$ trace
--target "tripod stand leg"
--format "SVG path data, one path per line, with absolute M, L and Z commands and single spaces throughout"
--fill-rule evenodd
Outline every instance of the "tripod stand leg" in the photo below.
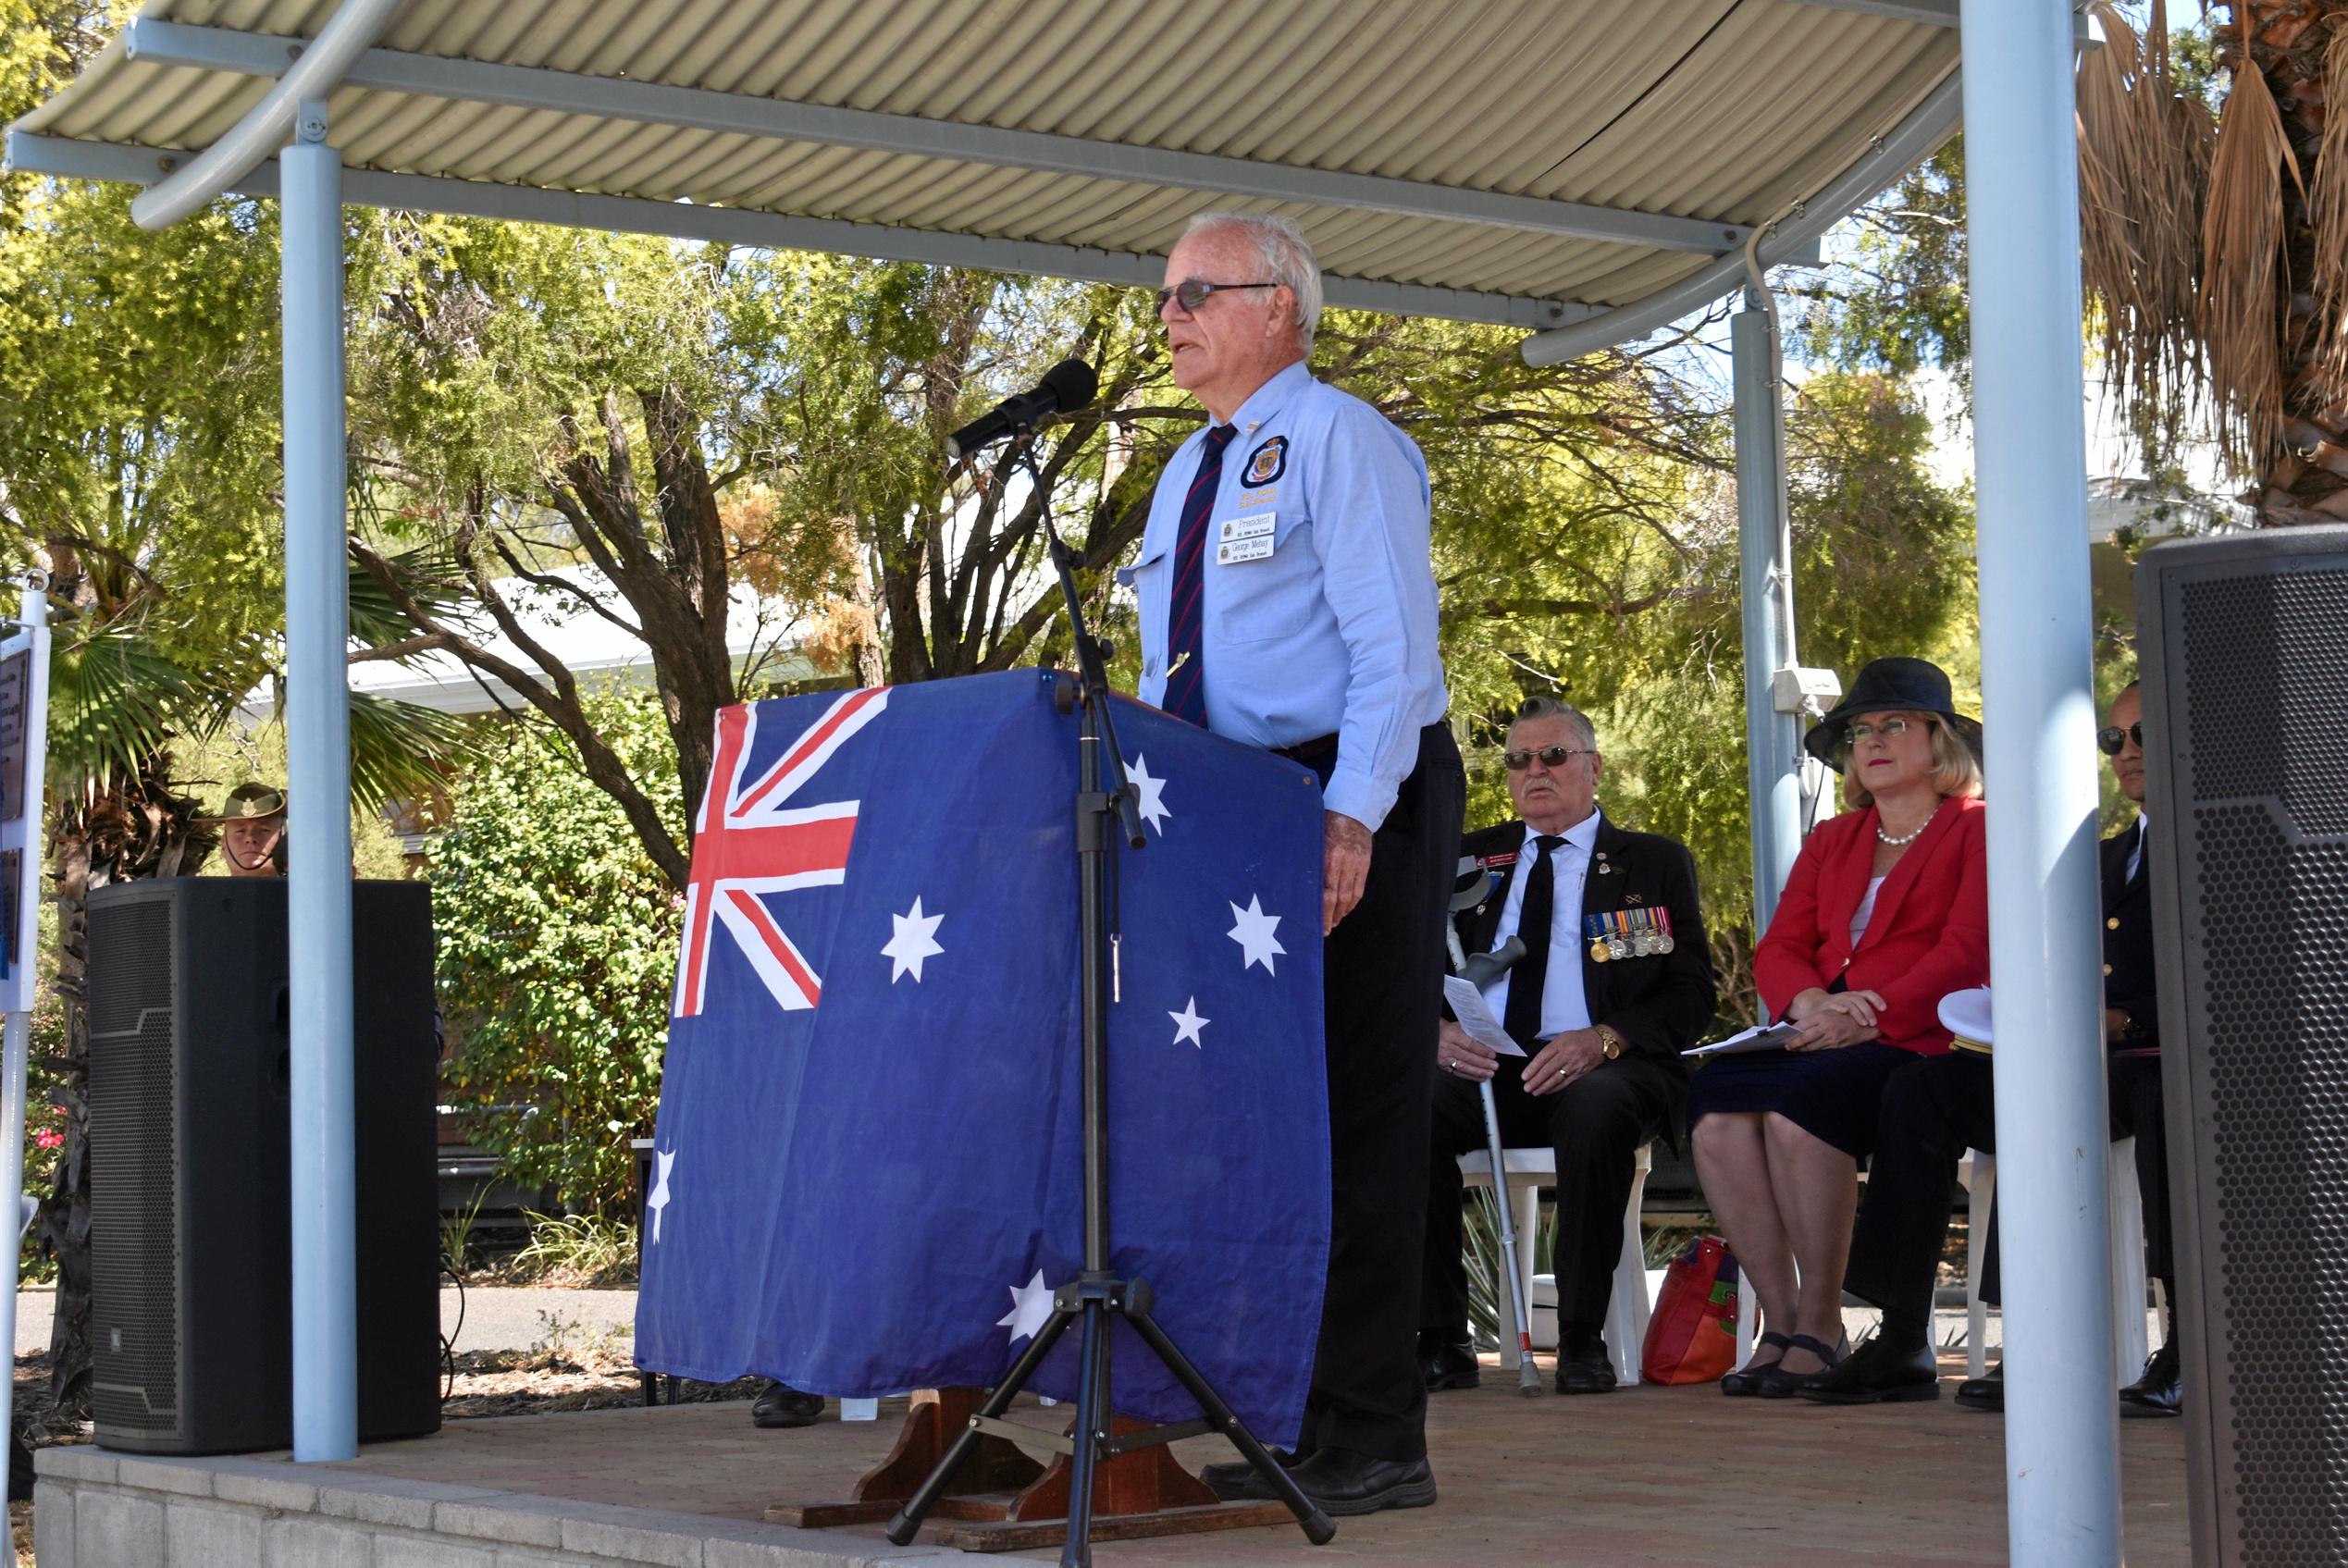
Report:
M 1109 1348 L 1106 1303 L 1093 1298 L 1084 1303 L 1081 1346 L 1080 1390 L 1071 1434 L 1072 1445 L 1066 1537 L 1060 1560 L 1062 1568 L 1089 1568 L 1091 1527 L 1094 1499 L 1094 1481 L 1099 1448 L 1110 1426 L 1107 1399 Z
M 910 1544 L 925 1515 L 942 1494 L 946 1484 L 982 1436 L 976 1424 L 966 1426 L 912 1496 L 890 1521 L 884 1534 L 896 1545 Z M 999 1417 L 1069 1326 L 1073 1315 L 1057 1309 L 1004 1378 L 988 1395 L 977 1413 L 979 1417 Z
M 1295 1516 L 1311 1544 L 1326 1544 L 1335 1534 L 1335 1526 L 1323 1511 L 1307 1498 L 1200 1373 L 1147 1313 L 1129 1313 L 1129 1321 L 1165 1365 L 1168 1367 L 1209 1418 L 1232 1442 L 1279 1499 Z

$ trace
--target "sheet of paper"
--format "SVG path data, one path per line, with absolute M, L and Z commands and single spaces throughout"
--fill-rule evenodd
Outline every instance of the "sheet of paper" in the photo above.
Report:
M 1471 1038 L 1501 1055 L 1522 1057 L 1527 1055 L 1508 1034 L 1492 1014 L 1478 988 L 1458 976 L 1446 976 L 1444 982 L 1445 999 L 1463 1028 Z
M 1716 1055 L 1739 1054 L 1782 1048 L 1798 1035 L 1799 1030 L 1791 1023 L 1757 1026 L 1717 1042 L 1689 1049 L 1681 1053 L 1686 1056 L 1699 1057 Z

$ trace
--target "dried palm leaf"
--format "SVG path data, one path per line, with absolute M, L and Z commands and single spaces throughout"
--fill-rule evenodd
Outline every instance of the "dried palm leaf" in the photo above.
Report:
M 2163 6 L 2154 6 L 2151 31 L 2140 36 L 2113 6 L 2095 7 L 2106 43 L 2082 58 L 2077 84 L 2083 281 L 2093 299 L 2107 384 L 2140 421 L 2173 436 L 2183 424 L 2203 386 L 2203 355 L 2194 329 L 2196 291 L 2202 259 L 2200 218 L 2212 129 L 2206 112 L 2179 96 L 2169 74 Z
M 2317 307 L 2314 391 L 2320 402 L 2336 408 L 2348 401 L 2348 25 L 2333 31 L 2322 57 L 2326 114 L 2317 150 L 2310 215 L 2317 262 L 2311 285 Z
M 2249 54 L 2246 19 L 2243 47 L 2218 121 L 2210 172 L 2196 318 L 2217 404 L 2218 442 L 2229 460 L 2245 471 L 2255 472 L 2278 446 L 2283 406 L 2280 339 L 2286 296 L 2283 251 L 2284 210 L 2279 170 L 2286 170 L 2304 196 L 2305 187 L 2272 92 Z

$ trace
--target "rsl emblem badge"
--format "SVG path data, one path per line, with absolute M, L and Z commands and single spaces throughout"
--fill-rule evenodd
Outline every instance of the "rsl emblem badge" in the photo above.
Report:
M 1254 488 L 1271 484 L 1282 476 L 1288 445 L 1285 436 L 1276 436 L 1267 439 L 1252 451 L 1242 479 L 1243 487 Z

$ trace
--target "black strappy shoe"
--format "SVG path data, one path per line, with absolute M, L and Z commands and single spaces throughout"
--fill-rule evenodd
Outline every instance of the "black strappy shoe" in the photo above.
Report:
M 1749 1367 L 1731 1372 L 1721 1379 L 1719 1386 L 1723 1394 L 1731 1397 L 1751 1397 L 1759 1392 L 1761 1379 L 1776 1367 L 1777 1363 L 1773 1361 L 1758 1368 Z M 1777 1349 L 1781 1358 L 1785 1351 L 1790 1348 L 1792 1341 L 1788 1337 L 1773 1332 L 1764 1332 L 1758 1338 L 1756 1350 L 1766 1347 Z
M 1759 1398 L 1780 1400 L 1792 1398 L 1804 1382 L 1832 1369 L 1848 1350 L 1847 1339 L 1840 1347 L 1831 1347 L 1810 1336 L 1796 1334 L 1789 1338 L 1786 1350 L 1802 1349 L 1818 1357 L 1823 1364 L 1817 1371 L 1798 1373 L 1788 1372 L 1782 1366 L 1783 1357 L 1760 1375 L 1755 1393 Z

